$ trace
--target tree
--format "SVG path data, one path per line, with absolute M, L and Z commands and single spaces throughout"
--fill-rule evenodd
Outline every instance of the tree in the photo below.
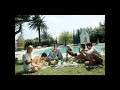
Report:
M 43 31 L 42 36 L 41 34 L 41 39 L 42 39 L 41 41 L 42 45 L 46 44 L 44 45 L 49 45 L 50 46 L 52 44 L 51 39 L 52 41 L 52 37 L 47 31 Z
M 75 34 L 73 29 L 73 44 L 75 44 Z
M 67 43 L 72 43 L 73 39 L 72 34 L 70 32 L 66 31 L 65 31 L 61 33 L 59 37 L 59 42 L 65 43 L 65 47 Z
M 51 45 L 54 44 L 54 40 L 52 36 L 50 36 L 49 41 L 49 45 L 53 46 Z
M 78 28 L 76 36 L 77 38 L 77 44 L 81 43 L 80 42 L 80 32 Z
M 49 38 L 50 36 L 50 35 L 46 30 L 44 31 L 43 32 L 41 36 L 41 38 L 45 40 Z
M 23 49 L 25 45 L 25 41 L 22 34 L 18 37 L 17 42 L 18 42 L 17 45 L 18 49 Z
M 57 36 L 56 38 L 56 45 L 57 43 Z
M 98 37 L 101 43 L 101 39 L 102 41 L 105 37 L 105 21 L 103 25 L 101 22 L 99 27 L 95 27 L 91 32 L 90 30 L 90 39 L 92 42 L 96 42 L 96 41 Z
M 32 20 L 30 20 L 30 15 L 16 15 L 15 18 L 15 35 L 21 32 L 22 30 L 22 25 L 24 22 L 28 22 Z
M 39 46 L 41 42 L 40 31 L 42 32 L 46 30 L 47 30 L 48 27 L 47 26 L 45 22 L 45 21 L 42 20 L 46 17 L 42 17 L 42 14 L 41 16 L 37 15 L 34 15 L 32 18 L 33 21 L 30 22 L 29 25 L 30 30 L 31 28 L 35 30 L 35 28 L 38 32 L 39 38 Z
M 28 22 L 31 21 L 30 18 L 31 15 L 16 15 L 15 18 L 15 23 L 16 25 L 20 23 Z

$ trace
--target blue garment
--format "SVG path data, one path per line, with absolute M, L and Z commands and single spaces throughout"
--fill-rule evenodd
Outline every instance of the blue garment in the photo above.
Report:
M 62 53 L 61 53 L 59 49 L 58 48 L 56 52 L 51 51 L 46 59 L 46 61 L 50 61 L 57 57 L 59 61 L 60 60 L 63 59 Z

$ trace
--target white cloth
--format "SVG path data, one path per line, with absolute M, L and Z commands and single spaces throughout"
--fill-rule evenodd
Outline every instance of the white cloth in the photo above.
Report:
M 30 56 L 27 52 L 23 55 L 23 67 L 25 71 L 29 71 L 31 69 L 32 65 L 31 63 L 27 65 L 25 62 L 26 61 L 30 62 L 32 58 L 33 60 L 34 58 L 34 56 L 32 52 L 31 55 L 31 59 Z
M 95 46 L 92 46 L 92 48 L 86 52 L 87 57 L 90 59 L 89 53 L 90 54 L 94 54 L 101 58 L 101 56 L 99 52 L 93 47 Z

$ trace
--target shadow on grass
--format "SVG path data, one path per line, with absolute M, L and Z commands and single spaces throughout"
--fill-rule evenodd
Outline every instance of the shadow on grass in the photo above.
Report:
M 29 74 L 35 73 L 35 71 L 21 71 L 19 72 L 18 72 L 14 75 L 18 75 Z
M 23 65 L 23 62 L 21 62 L 15 61 L 15 64 L 19 65 Z
M 93 68 L 87 67 L 88 68 L 85 67 L 87 71 L 88 69 L 88 71 L 98 68 L 103 68 L 105 66 L 102 64 L 98 65 L 95 66 L 97 67 L 91 67 Z

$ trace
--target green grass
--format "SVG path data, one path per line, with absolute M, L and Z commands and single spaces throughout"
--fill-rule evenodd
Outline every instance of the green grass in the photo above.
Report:
M 53 68 L 51 67 L 46 69 L 40 70 L 37 72 L 29 74 L 32 75 L 105 75 L 105 60 L 105 56 L 103 56 L 104 60 L 103 65 L 104 63 L 104 66 L 102 67 L 96 67 L 98 68 L 88 70 L 85 68 L 83 63 L 80 63 L 78 67 L 68 67 L 60 68 L 56 69 L 58 68 Z M 20 72 L 23 71 L 23 65 L 22 65 L 18 63 L 22 63 L 20 61 L 16 64 L 15 65 L 15 74 Z M 27 74 L 22 74 L 25 75 L 29 75 Z

